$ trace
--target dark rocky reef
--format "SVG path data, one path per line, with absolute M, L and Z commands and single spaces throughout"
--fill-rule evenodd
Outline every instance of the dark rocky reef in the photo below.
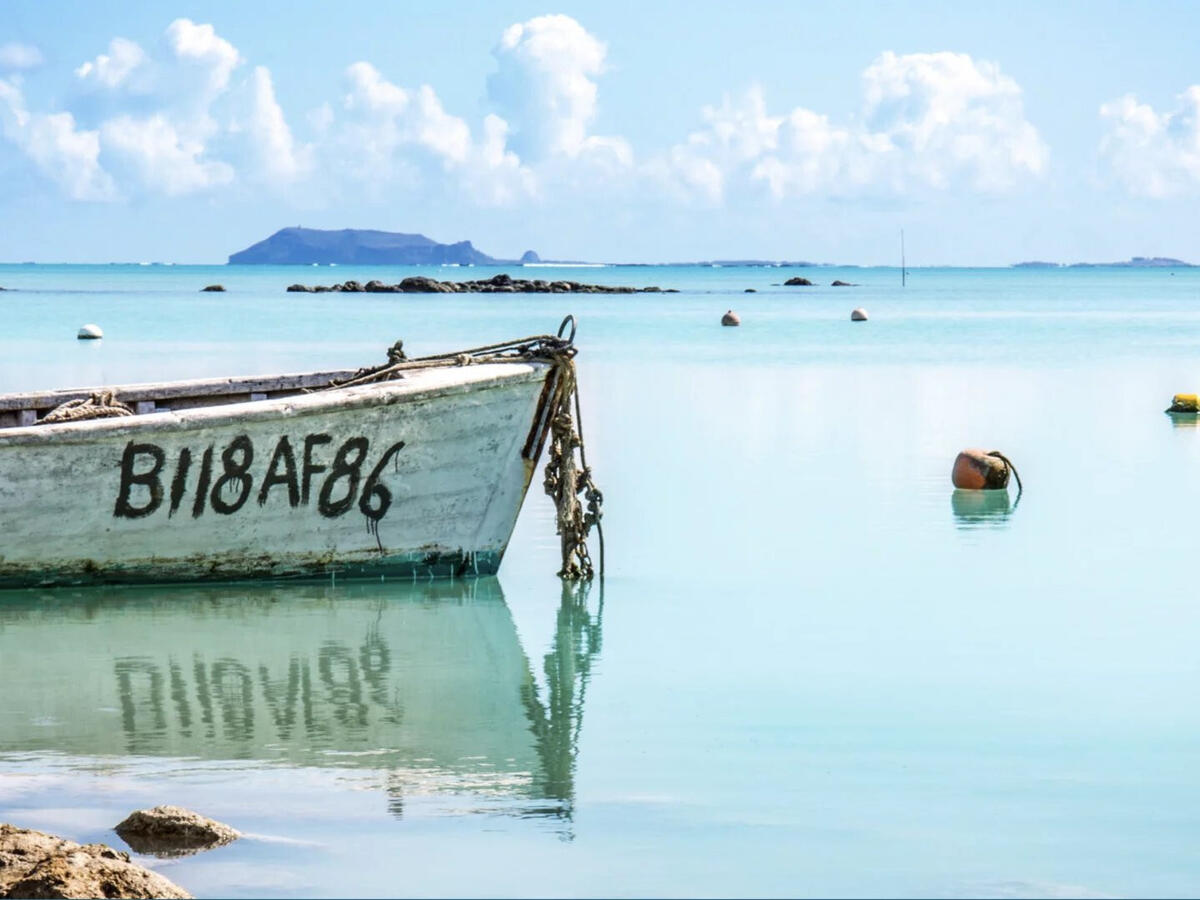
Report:
M 521 279 L 502 273 L 488 279 L 458 282 L 442 281 L 424 276 L 411 276 L 396 284 L 385 284 L 377 280 L 369 281 L 365 284 L 352 280 L 332 286 L 293 284 L 287 288 L 287 292 L 410 293 L 583 293 L 628 294 L 641 292 L 656 293 L 678 293 L 673 289 L 662 289 L 656 286 L 643 287 L 598 285 L 562 280 L 554 281 Z
M 841 280 L 834 280 L 831 284 L 831 286 L 840 287 L 857 286 L 857 284 L 853 283 L 846 282 Z
M 813 286 L 813 282 L 806 278 L 797 276 L 787 279 L 783 284 L 787 286 Z
M 205 287 L 201 289 L 201 292 L 225 292 L 225 287 L 220 284 L 213 284 Z

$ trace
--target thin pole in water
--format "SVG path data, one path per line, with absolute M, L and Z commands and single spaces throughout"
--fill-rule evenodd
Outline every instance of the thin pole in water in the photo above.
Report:
M 900 231 L 901 252 L 902 266 L 902 287 L 906 286 L 906 270 L 905 255 L 904 232 L 902 228 Z

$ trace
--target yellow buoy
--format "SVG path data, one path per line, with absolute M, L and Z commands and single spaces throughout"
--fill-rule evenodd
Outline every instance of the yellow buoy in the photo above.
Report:
M 1176 394 L 1173 397 L 1171 406 L 1165 411 L 1168 413 L 1196 413 L 1200 412 L 1200 397 L 1196 394 Z

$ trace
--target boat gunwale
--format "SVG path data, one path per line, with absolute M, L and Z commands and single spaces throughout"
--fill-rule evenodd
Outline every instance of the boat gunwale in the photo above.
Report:
M 84 399 L 99 391 L 113 391 L 121 400 L 131 402 L 154 399 L 179 399 L 191 397 L 234 395 L 264 390 L 300 390 L 326 387 L 332 382 L 353 377 L 357 370 L 333 370 L 329 371 L 187 379 L 164 382 L 147 382 L 20 392 L 0 393 L 0 413 L 26 409 L 50 409 L 70 400 Z
M 512 362 L 478 363 L 460 367 L 433 367 L 405 372 L 402 378 L 346 387 L 333 387 L 259 400 L 236 399 L 229 402 L 177 410 L 162 410 L 126 416 L 5 427 L 0 429 L 0 448 L 22 445 L 89 443 L 98 438 L 166 431 L 191 431 L 242 422 L 297 419 L 332 412 L 347 412 L 399 402 L 415 402 L 474 390 L 494 388 L 511 381 L 539 380 L 553 364 L 542 360 L 522 360 Z M 229 379 L 198 380 L 162 383 L 157 387 L 185 384 L 229 384 Z M 452 375 L 459 376 L 448 382 L 445 378 Z M 137 387 L 153 387 L 152 382 Z

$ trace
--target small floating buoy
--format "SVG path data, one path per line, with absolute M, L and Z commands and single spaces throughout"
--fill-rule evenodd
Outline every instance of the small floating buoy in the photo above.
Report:
M 1000 451 L 986 451 L 976 448 L 969 448 L 960 452 L 955 460 L 952 472 L 952 482 L 956 488 L 964 490 L 999 490 L 1007 488 L 1011 474 L 1015 474 L 1015 467 Z M 1021 490 L 1021 478 L 1017 475 L 1018 490 Z
M 77 338 L 81 340 L 88 340 L 101 339 L 103 336 L 103 330 L 97 325 L 89 323 L 82 326 L 77 333 Z
M 850 314 L 851 321 L 867 321 L 868 317 L 867 312 L 862 308 L 855 308 Z
M 738 326 L 741 324 L 739 316 L 731 310 L 729 310 L 721 317 L 721 322 L 722 326 Z
M 1200 397 L 1196 394 L 1176 394 L 1173 397 L 1171 406 L 1164 412 L 1171 413 L 1200 413 Z

